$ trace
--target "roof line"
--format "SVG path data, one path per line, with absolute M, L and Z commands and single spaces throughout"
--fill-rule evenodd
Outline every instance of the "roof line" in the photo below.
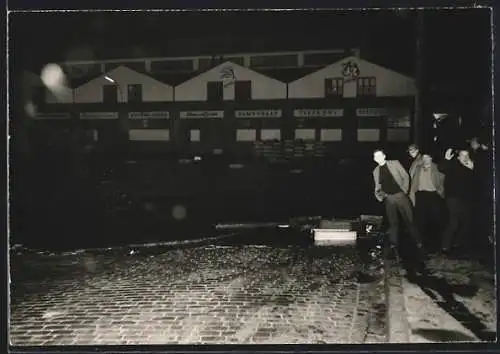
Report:
M 76 65 L 81 64 L 95 64 L 118 63 L 153 61 L 166 61 L 183 60 L 206 59 L 210 59 L 216 57 L 228 57 L 228 58 L 240 56 L 255 56 L 259 55 L 266 56 L 273 56 L 299 54 L 312 54 L 335 53 L 344 53 L 346 49 L 332 49 L 328 50 L 315 50 L 297 51 L 275 52 L 267 52 L 231 53 L 212 55 L 185 56 L 167 57 L 149 57 L 122 59 L 87 60 L 65 61 L 59 63 L 61 64 L 72 64 Z

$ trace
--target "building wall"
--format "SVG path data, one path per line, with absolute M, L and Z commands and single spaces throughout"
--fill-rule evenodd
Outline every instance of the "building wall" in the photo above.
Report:
M 230 83 L 235 80 L 248 80 L 252 82 L 252 100 L 263 100 L 286 99 L 287 84 L 273 79 L 252 70 L 230 62 L 226 62 L 203 73 L 181 84 L 175 88 L 175 101 L 179 102 L 194 101 L 207 101 L 207 83 L 211 81 L 223 81 L 227 83 L 224 88 L 223 97 L 224 101 L 231 101 L 235 99 L 234 85 Z M 235 77 L 228 77 L 233 73 Z M 225 78 L 224 73 L 227 75 Z
M 155 144 L 163 147 L 168 146 L 179 151 L 201 151 L 210 152 L 222 150 L 232 153 L 250 153 L 257 142 L 315 142 L 324 144 L 331 153 L 349 153 L 360 147 L 388 142 L 406 144 L 411 141 L 412 126 L 414 83 L 412 79 L 352 56 L 302 78 L 288 85 L 288 97 L 286 84 L 230 62 L 224 63 L 173 88 L 123 66 L 115 69 L 107 74 L 124 87 L 129 84 L 143 83 L 144 103 L 121 102 L 109 104 L 102 103 L 102 86 L 110 83 L 101 76 L 75 90 L 76 104 L 47 105 L 51 109 L 37 117 L 48 122 L 61 121 L 65 115 L 58 115 L 56 106 L 63 112 L 74 112 L 83 123 L 84 129 L 97 131 L 98 140 L 105 140 L 112 129 L 128 132 L 130 143 L 137 147 Z M 359 77 L 376 76 L 376 97 L 356 97 L 356 79 L 345 84 L 343 97 L 324 97 L 325 79 L 342 76 L 345 63 L 349 61 L 359 69 Z M 252 101 L 235 101 L 234 80 L 250 80 L 252 84 Z M 211 81 L 221 81 L 225 84 L 223 101 L 207 101 L 207 83 Z
M 275 143 L 304 144 L 306 149 L 313 144 L 321 144 L 328 155 L 354 155 L 363 153 L 385 143 L 408 145 L 411 141 L 412 130 L 413 100 L 410 96 L 397 98 L 375 98 L 364 100 L 359 98 L 343 99 L 335 101 L 322 99 L 282 100 L 251 101 L 242 103 L 232 102 L 194 102 L 172 103 L 151 102 L 142 104 L 139 108 L 121 104 L 105 108 L 100 104 L 92 104 L 80 105 L 79 118 L 83 129 L 97 136 L 96 142 L 106 145 L 104 141 L 115 138 L 113 131 L 128 131 L 131 151 L 157 151 L 174 150 L 181 153 L 248 155 L 254 154 L 256 148 L 260 143 L 269 144 Z M 69 121 L 67 112 L 70 106 L 66 105 L 56 105 L 60 108 L 59 115 L 54 104 L 51 112 L 39 117 L 38 121 L 45 120 L 48 125 L 60 125 L 63 120 Z
M 357 96 L 357 81 L 355 77 L 348 76 L 344 69 L 344 64 L 349 63 L 356 65 L 359 70 L 359 77 L 376 77 L 376 97 L 392 97 L 413 96 L 417 93 L 414 79 L 356 57 L 349 57 L 344 59 L 297 80 L 288 85 L 288 97 L 293 99 L 314 98 L 325 98 L 325 79 L 330 78 L 344 78 L 344 98 L 352 98 Z
M 173 87 L 145 75 L 123 66 L 121 66 L 113 70 L 90 81 L 85 84 L 74 89 L 74 99 L 75 103 L 99 103 L 103 102 L 103 85 L 113 84 L 105 79 L 106 75 L 112 78 L 119 87 L 121 91 L 118 95 L 119 102 L 128 102 L 128 91 L 127 86 L 131 84 L 142 84 L 143 102 L 167 102 L 173 100 Z

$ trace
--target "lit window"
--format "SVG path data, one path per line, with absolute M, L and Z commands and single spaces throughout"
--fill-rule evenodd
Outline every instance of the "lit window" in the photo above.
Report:
M 198 129 L 193 129 L 191 130 L 190 131 L 190 141 L 196 142 L 200 141 L 200 130 Z
M 256 141 L 256 130 L 254 129 L 237 129 L 236 140 L 239 141 L 245 142 L 246 141 Z
M 279 129 L 262 129 L 261 132 L 261 139 L 262 141 L 271 140 L 280 140 L 281 138 L 281 133 Z
M 129 132 L 129 139 L 133 141 L 170 141 L 170 133 L 168 129 L 130 129 Z
M 378 129 L 358 129 L 357 132 L 357 140 L 361 142 L 373 142 L 380 141 L 380 130 Z
M 316 136 L 315 138 L 316 133 L 315 129 L 296 129 L 295 132 L 295 139 L 298 140 L 315 140 Z
M 321 129 L 320 140 L 328 142 L 333 141 L 342 141 L 342 129 Z

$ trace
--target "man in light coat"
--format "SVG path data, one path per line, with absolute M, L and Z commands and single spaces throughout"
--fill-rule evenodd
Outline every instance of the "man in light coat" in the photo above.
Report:
M 410 177 L 399 161 L 395 160 L 386 160 L 386 156 L 383 150 L 378 149 L 374 151 L 373 157 L 378 166 L 374 169 L 373 174 L 375 189 L 375 196 L 378 201 L 384 202 L 386 209 L 386 213 L 389 225 L 389 241 L 393 247 L 398 246 L 399 234 L 399 214 L 401 215 L 401 219 L 405 225 L 418 248 L 422 249 L 422 241 L 419 233 L 414 223 L 412 206 L 408 194 L 410 186 Z

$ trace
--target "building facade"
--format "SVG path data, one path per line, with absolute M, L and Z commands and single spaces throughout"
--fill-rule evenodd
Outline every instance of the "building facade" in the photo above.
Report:
M 293 146 L 301 145 L 299 157 L 319 147 L 327 154 L 364 153 L 375 146 L 391 144 L 407 144 L 412 140 L 415 88 L 415 79 L 346 53 L 282 53 L 282 67 L 271 68 L 270 59 L 266 65 L 265 55 L 242 56 L 209 65 L 199 58 L 184 65 L 185 79 L 177 83 L 168 75 L 154 75 L 153 70 L 159 61 L 145 61 L 146 71 L 135 65 L 110 66 L 107 72 L 96 70 L 92 79 L 73 88 L 67 98 L 62 100 L 49 93 L 33 119 L 47 126 L 66 126 L 79 125 L 93 142 L 112 141 L 118 132 L 128 138 L 128 143 L 132 150 L 171 151 L 195 153 L 225 153 L 233 155 L 254 155 L 257 149 L 267 145 L 269 150 L 293 150 Z M 280 75 L 274 74 L 285 70 L 298 72 L 306 67 L 308 71 L 294 80 L 282 80 Z M 313 61 L 314 55 L 323 54 L 323 60 L 345 54 L 331 64 L 319 66 L 320 60 Z

